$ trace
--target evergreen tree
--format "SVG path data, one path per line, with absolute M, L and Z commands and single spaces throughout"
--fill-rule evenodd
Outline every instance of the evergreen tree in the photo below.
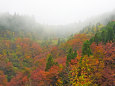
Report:
M 76 56 L 77 58 L 77 51 L 75 50 L 73 54 L 73 58 L 74 60 Z
M 94 39 L 94 40 L 98 46 L 99 40 L 99 35 L 100 34 L 96 33 Z
M 73 52 L 71 51 L 73 51 L 72 48 L 70 48 L 68 53 L 67 56 L 67 60 L 70 61 L 72 57 Z
M 112 28 L 110 27 L 108 29 L 108 33 L 107 38 L 110 42 L 111 41 L 114 39 L 114 32 Z
M 49 69 L 55 64 L 52 56 L 53 55 L 49 55 L 46 65 L 46 67 L 45 71 L 49 71 L 47 70 Z
M 114 34 L 114 38 L 113 40 L 115 43 L 115 24 L 113 27 Z
M 89 40 L 90 44 L 91 45 L 94 41 L 94 37 L 93 37 Z
M 57 45 L 60 45 L 61 41 L 61 39 L 59 37 Z
M 106 35 L 107 35 L 104 29 L 101 34 L 103 44 L 104 43 L 106 43 Z
M 82 54 L 83 56 L 86 55 L 90 56 L 91 54 L 90 44 L 88 40 L 85 42 L 84 42 L 82 50 Z
M 72 48 L 70 48 L 68 52 L 67 57 L 66 65 L 68 66 L 70 61 L 73 59 L 75 59 L 76 56 L 77 58 L 77 51 L 75 50 L 74 52 Z
M 114 34 L 115 36 L 115 24 L 113 27 Z

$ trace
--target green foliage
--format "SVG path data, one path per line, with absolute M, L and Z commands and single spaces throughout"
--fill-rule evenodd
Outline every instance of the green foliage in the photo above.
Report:
M 94 37 L 93 37 L 89 40 L 90 44 L 91 45 L 94 41 Z
M 112 41 L 114 38 L 114 32 L 112 28 L 110 26 L 107 31 L 108 31 L 107 34 L 107 39 L 108 41 Z
M 96 33 L 94 39 L 94 40 L 98 46 L 98 44 L 101 38 L 99 33 Z
M 77 51 L 75 50 L 73 54 L 73 60 L 76 56 L 77 58 Z
M 81 33 L 90 34 L 94 34 L 99 31 L 101 30 L 99 29 L 101 29 L 105 26 L 99 23 L 98 23 L 94 25 L 89 25 L 84 28 L 82 28 L 84 29 L 79 32 Z
M 46 65 L 45 71 L 47 71 L 54 65 L 58 65 L 58 63 L 56 61 L 55 63 L 52 56 L 51 53 L 48 57 Z
M 85 41 L 82 48 L 82 54 L 83 56 L 86 55 L 90 56 L 91 54 L 90 43 L 87 39 L 86 43 Z
M 75 50 L 74 52 L 72 48 L 70 48 L 67 55 L 66 65 L 68 66 L 70 61 L 73 59 L 75 59 L 76 56 L 77 58 L 77 51 Z
M 105 44 L 109 41 L 110 42 L 111 41 L 115 41 L 115 22 L 114 21 L 109 23 L 107 24 L 109 25 L 107 25 L 100 30 L 102 31 L 98 31 L 95 35 L 93 39 L 93 36 L 90 40 L 90 44 L 94 42 L 96 42 L 97 46 L 99 43 L 99 42 L 103 42 Z
M 106 31 L 104 29 L 101 34 L 103 44 L 104 42 L 105 44 L 107 40 L 106 37 Z

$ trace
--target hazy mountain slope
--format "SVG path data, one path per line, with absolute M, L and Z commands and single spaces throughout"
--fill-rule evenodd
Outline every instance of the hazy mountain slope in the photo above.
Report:
M 31 35 L 36 35 L 36 38 L 41 39 L 46 38 L 44 39 L 59 38 L 57 37 L 63 38 L 71 35 L 72 34 L 76 33 L 83 29 L 83 28 L 87 26 L 92 25 L 92 26 L 97 24 L 98 23 L 105 25 L 109 22 L 115 19 L 115 9 L 114 11 L 102 14 L 103 15 L 99 15 L 95 17 L 92 17 L 88 19 L 83 22 L 81 22 L 65 25 L 44 25 L 37 22 L 36 21 L 33 17 L 27 16 L 18 15 L 16 14 L 12 15 L 8 13 L 4 13 L 0 14 L 0 29 L 10 30 L 12 32 L 17 32 L 16 34 L 21 31 L 24 32 L 25 35 L 28 31 L 29 33 L 30 31 Z

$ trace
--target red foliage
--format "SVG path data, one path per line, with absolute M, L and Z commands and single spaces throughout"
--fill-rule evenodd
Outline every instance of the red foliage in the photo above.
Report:
M 38 72 L 34 71 L 31 75 L 32 85 L 35 86 L 40 86 L 48 84 L 48 80 L 46 76 L 48 73 L 44 71 L 40 70 L 41 71 L 36 71 Z
M 104 62 L 104 67 L 103 71 L 99 72 L 102 74 L 102 77 L 97 80 L 99 85 L 100 83 L 101 85 L 102 86 L 114 86 L 115 84 L 114 80 L 115 82 L 115 77 L 114 79 L 115 75 L 115 71 L 114 67 L 115 59 L 115 43 L 111 43 L 113 42 L 109 43 L 105 44 L 107 45 L 102 45 L 102 43 L 100 43 L 97 47 L 95 43 L 92 44 L 91 47 L 93 54 L 93 55 L 99 59 L 101 58 Z
M 62 64 L 64 67 L 66 64 L 66 57 L 67 56 L 63 57 L 56 58 L 55 62 L 58 62 L 58 64 Z
M 0 71 L 0 86 L 7 86 L 7 81 L 6 77 L 3 72 L 4 71 Z
M 85 41 L 90 39 L 91 38 L 87 35 L 85 34 L 76 34 L 78 35 L 74 35 L 74 38 L 68 41 L 67 40 L 67 44 L 69 44 L 75 51 L 75 49 L 80 52 L 81 55 L 82 46 Z
M 12 78 L 12 79 L 8 84 L 8 86 L 25 86 L 29 80 L 27 77 L 28 76 L 22 75 L 24 74 L 20 72 L 20 73 L 17 74 L 16 77 Z

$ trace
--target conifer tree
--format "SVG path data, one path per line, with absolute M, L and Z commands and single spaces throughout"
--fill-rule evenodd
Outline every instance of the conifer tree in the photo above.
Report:
M 114 32 L 112 28 L 110 27 L 108 29 L 108 33 L 107 38 L 110 42 L 111 41 L 114 39 Z
M 46 66 L 46 67 L 45 71 L 49 71 L 47 70 L 49 69 L 55 64 L 53 58 L 51 54 L 50 54 L 47 61 Z
M 77 58 L 77 51 L 75 50 L 74 52 L 72 48 L 70 48 L 68 52 L 67 57 L 66 65 L 68 66 L 70 61 L 73 59 L 75 59 L 76 56 Z
M 106 43 L 106 39 L 107 41 L 106 36 L 107 35 L 105 30 L 103 30 L 101 34 L 102 42 L 105 43 Z
M 91 54 L 90 44 L 88 40 L 85 42 L 84 42 L 82 50 L 82 54 L 83 56 L 86 55 L 90 56 Z
M 73 58 L 74 60 L 76 56 L 77 58 L 77 51 L 75 50 L 73 54 Z

